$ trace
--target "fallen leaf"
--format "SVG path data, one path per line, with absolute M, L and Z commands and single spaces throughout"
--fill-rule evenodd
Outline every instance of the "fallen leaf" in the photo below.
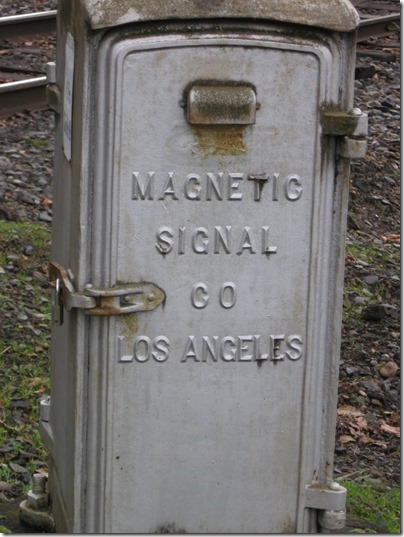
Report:
M 362 412 L 360 411 L 356 408 L 350 405 L 341 405 L 337 410 L 338 415 L 347 415 L 358 416 L 362 416 Z
M 355 442 L 355 440 L 352 436 L 346 435 L 342 435 L 339 437 L 339 441 L 342 443 L 346 443 Z
M 361 416 L 358 416 L 356 420 L 356 424 L 357 424 L 359 428 L 367 428 L 368 424 L 365 418 Z
M 382 424 L 380 428 L 383 431 L 389 434 L 393 434 L 399 437 L 400 439 L 400 427 L 391 426 L 387 424 Z
M 51 199 L 47 198 L 43 198 L 41 202 L 41 205 L 45 206 L 49 206 L 53 204 L 53 201 Z
M 383 241 L 388 242 L 397 243 L 395 244 L 400 244 L 400 234 L 392 233 L 388 233 L 381 237 Z

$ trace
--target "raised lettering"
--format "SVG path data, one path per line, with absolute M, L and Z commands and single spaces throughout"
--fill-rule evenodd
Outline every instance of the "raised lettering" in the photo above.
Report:
M 180 254 L 180 255 L 185 253 L 185 236 L 186 228 L 184 227 L 180 227 L 179 230 L 179 235 L 178 254 Z
M 184 255 L 187 251 L 187 247 L 190 246 L 192 251 L 197 254 L 208 254 L 211 252 L 218 254 L 222 253 L 229 254 L 236 253 L 238 256 L 247 251 L 251 254 L 257 254 L 257 246 L 261 241 L 260 252 L 265 255 L 277 253 L 277 246 L 270 245 L 269 236 L 270 227 L 252 228 L 247 226 L 238 231 L 238 249 L 234 252 L 233 247 L 235 231 L 232 226 L 215 226 L 213 231 L 203 227 L 199 227 L 188 231 L 186 227 L 179 227 L 177 232 L 168 226 L 161 226 L 156 233 L 156 241 L 155 246 L 158 252 L 164 255 L 174 251 L 174 245 L 178 240 L 177 251 L 179 255 Z M 209 245 L 212 241 L 212 247 Z
M 274 254 L 278 251 L 276 246 L 269 246 L 269 227 L 263 225 L 262 230 L 262 253 L 265 254 Z
M 153 348 L 156 349 L 152 351 L 152 355 L 155 360 L 159 362 L 163 362 L 167 360 L 169 356 L 169 350 L 170 346 L 169 339 L 164 336 L 157 336 L 153 341 Z
M 207 254 L 208 252 L 209 243 L 208 236 L 208 231 L 205 227 L 200 227 L 195 229 L 192 235 L 192 249 L 195 253 L 202 254 L 200 253 Z
M 223 336 L 202 336 L 198 346 L 194 335 L 188 336 L 182 356 L 180 361 L 184 363 L 190 360 L 194 362 L 218 362 L 219 358 L 226 362 L 242 362 L 265 361 L 269 359 L 275 363 L 284 361 L 286 357 L 295 362 L 303 356 L 303 341 L 301 336 L 297 334 L 287 335 L 269 335 L 264 337 L 259 335 Z M 152 339 L 142 334 L 134 339 L 132 350 L 132 354 L 125 355 L 123 351 L 125 341 L 123 336 L 118 336 L 118 362 L 127 363 L 135 361 L 139 363 L 146 363 L 152 359 L 159 363 L 166 362 L 170 355 L 170 342 L 167 336 L 159 335 Z M 267 347 L 269 338 L 269 354 L 261 351 L 261 343 L 264 338 Z M 282 347 L 286 348 L 284 353 L 280 352 Z
M 299 176 L 295 174 L 290 174 L 287 178 L 285 182 L 285 195 L 288 200 L 292 201 L 296 201 L 301 197 L 302 193 L 302 185 L 301 180 Z
M 201 188 L 201 180 L 199 174 L 189 174 L 186 178 L 184 185 L 184 193 L 186 198 L 192 200 L 200 200 Z
M 212 191 L 214 191 L 217 200 L 223 200 L 223 172 L 218 172 L 217 177 L 212 173 L 207 173 L 206 192 L 206 200 L 211 202 L 212 196 Z
M 191 302 L 194 307 L 198 309 L 204 309 L 208 303 L 209 297 L 207 291 L 207 285 L 201 282 L 199 282 L 192 287 L 191 296 Z
M 148 199 L 149 200 L 153 200 L 154 194 L 154 180 L 155 172 L 151 171 L 147 173 L 147 177 L 142 185 L 140 184 L 139 179 L 139 172 L 133 172 L 132 177 L 132 199 L 135 200 L 141 199 L 142 200 Z
M 269 358 L 273 361 L 279 361 L 284 360 L 285 356 L 284 354 L 279 354 L 281 346 L 282 341 L 284 341 L 285 337 L 284 335 L 270 335 L 271 354 L 271 358 Z
M 241 200 L 243 196 L 243 195 L 240 191 L 239 193 L 240 181 L 244 179 L 244 174 L 242 173 L 229 173 L 228 188 L 228 199 L 231 200 Z
M 158 252 L 164 255 L 169 253 L 172 250 L 174 242 L 173 240 L 174 234 L 172 228 L 165 226 L 161 226 L 157 231 L 156 235 L 157 241 L 155 245 Z
M 278 201 L 278 185 L 279 173 L 274 173 L 273 176 L 273 193 L 272 197 L 273 201 Z
M 194 336 L 188 336 L 188 340 L 182 357 L 180 362 L 186 362 L 188 358 L 192 358 L 195 362 L 199 362 L 200 361 L 197 354 L 194 344 Z
M 220 287 L 219 294 L 219 302 L 222 307 L 226 309 L 230 309 L 235 305 L 237 297 L 237 293 L 235 284 L 231 282 L 226 282 Z
M 139 336 L 134 340 L 133 351 L 133 355 L 136 361 L 143 363 L 147 361 L 150 357 L 151 353 L 151 340 L 146 336 Z
M 261 336 L 259 335 L 254 335 L 253 337 L 254 349 L 253 354 L 254 352 L 254 360 L 259 361 L 264 360 L 268 360 L 269 354 L 267 353 L 261 353 L 260 350 L 260 344 Z
M 171 196 L 173 200 L 178 200 L 178 198 L 176 195 L 173 183 L 173 180 L 174 172 L 168 172 L 168 174 L 162 190 L 161 194 L 158 199 L 161 200 L 165 200 L 166 196 Z
M 133 354 L 125 355 L 124 352 L 124 336 L 119 336 L 117 337 L 118 343 L 118 361 L 121 362 L 132 362 L 133 360 Z
M 251 228 L 249 227 L 244 227 L 242 233 L 239 247 L 237 251 L 238 256 L 239 255 L 243 253 L 243 250 L 248 250 L 253 254 L 257 253 L 256 252 L 256 248 L 253 244 L 251 235 L 250 237 Z
M 236 354 L 237 346 L 235 338 L 231 336 L 226 336 L 221 339 L 220 344 L 220 355 L 223 360 L 229 362 L 227 361 L 232 361 L 236 359 Z M 230 350 L 226 350 L 226 345 L 230 346 Z
M 225 229 L 225 234 L 221 226 L 215 226 L 214 243 L 214 253 L 219 255 L 220 251 L 220 246 L 221 244 L 226 254 L 230 254 L 230 248 L 231 226 L 227 226 L 223 229 Z
M 252 361 L 253 355 L 254 354 L 253 350 L 250 345 L 246 345 L 243 343 L 246 343 L 253 342 L 253 338 L 252 334 L 247 336 L 238 336 L 238 360 L 241 361 Z
M 213 361 L 218 362 L 218 336 L 209 337 L 207 336 L 203 336 L 202 341 L 202 362 L 207 362 L 208 352 Z
M 164 201 L 168 198 L 178 201 L 180 194 L 185 200 L 196 201 L 224 201 L 240 201 L 245 198 L 242 189 L 242 181 L 246 177 L 254 182 L 251 194 L 254 201 L 259 201 L 266 196 L 271 195 L 268 187 L 266 195 L 263 185 L 270 180 L 271 175 L 265 172 L 258 175 L 232 172 L 209 172 L 204 176 L 194 172 L 186 174 L 178 179 L 174 171 L 169 171 L 159 178 L 159 196 L 155 199 L 155 192 L 157 179 L 155 171 L 148 171 L 142 176 L 140 172 L 136 171 L 132 173 L 132 200 L 152 200 L 156 199 Z M 301 177 L 294 173 L 288 175 L 282 180 L 280 172 L 272 173 L 272 201 L 279 201 L 281 182 L 283 186 L 283 194 L 288 201 L 295 201 L 301 198 L 303 190 Z
M 303 351 L 303 344 L 301 336 L 297 335 L 291 335 L 287 338 L 286 343 L 287 347 L 286 354 L 288 358 L 294 361 L 302 357 Z

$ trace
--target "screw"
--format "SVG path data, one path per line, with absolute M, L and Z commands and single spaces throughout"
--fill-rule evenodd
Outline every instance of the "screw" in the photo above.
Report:
M 152 293 L 150 293 L 147 297 L 147 298 L 149 302 L 153 302 L 155 299 L 155 295 Z

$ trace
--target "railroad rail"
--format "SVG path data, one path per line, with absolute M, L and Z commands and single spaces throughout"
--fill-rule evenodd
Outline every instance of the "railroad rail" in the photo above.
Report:
M 0 20 L 0 35 L 2 40 L 8 39 L 12 39 L 17 37 L 41 34 L 56 31 L 56 10 L 48 11 L 27 14 L 1 17 Z
M 47 108 L 46 93 L 47 76 L 42 76 L 25 80 L 0 84 L 0 119 L 25 110 L 38 110 Z M 56 10 L 29 14 L 10 16 L 0 18 L 0 35 L 2 40 L 10 40 L 24 36 L 43 34 L 56 31 Z M 357 43 L 363 43 L 372 38 L 384 37 L 398 31 L 400 23 L 400 12 L 396 11 L 390 14 L 381 16 L 366 16 L 361 19 L 357 34 Z M 366 0 L 356 0 L 355 5 L 359 8 L 366 4 Z

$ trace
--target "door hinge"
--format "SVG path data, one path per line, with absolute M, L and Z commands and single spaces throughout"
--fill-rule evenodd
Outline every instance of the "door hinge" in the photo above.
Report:
M 49 266 L 49 278 L 55 289 L 54 311 L 54 324 L 63 324 L 63 308 L 69 311 L 74 308 L 83 309 L 85 314 L 96 316 L 108 316 L 155 310 L 165 299 L 165 292 L 156 285 L 148 282 L 120 284 L 109 288 L 102 288 L 89 285 L 82 291 L 76 291 L 71 273 L 56 262 L 51 262 Z
M 345 509 L 346 503 L 346 489 L 337 483 L 333 482 L 327 484 L 315 483 L 305 486 L 305 507 L 318 510 L 318 522 L 323 529 L 330 530 L 342 529 L 345 525 L 346 519 L 346 513 Z
M 322 109 L 321 118 L 322 131 L 324 135 L 341 137 L 338 154 L 342 157 L 349 159 L 355 159 L 362 158 L 366 155 L 367 143 L 366 139 L 368 132 L 368 115 L 362 112 L 359 108 L 355 108 L 350 112 L 348 112 L 333 108 Z

